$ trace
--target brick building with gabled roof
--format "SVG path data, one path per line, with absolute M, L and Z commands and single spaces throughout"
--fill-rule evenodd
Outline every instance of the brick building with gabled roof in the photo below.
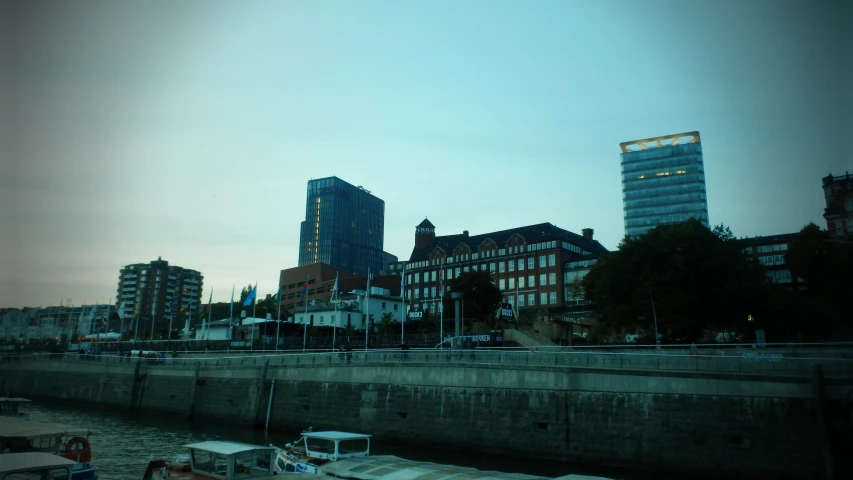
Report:
M 581 235 L 556 227 L 549 222 L 471 236 L 467 230 L 459 234 L 435 236 L 435 227 L 427 218 L 416 227 L 415 244 L 408 261 L 391 263 L 390 271 L 399 274 L 405 270 L 406 301 L 409 305 L 435 312 L 440 298 L 438 279 L 438 270 L 443 268 L 445 286 L 466 271 L 488 271 L 503 294 L 503 301 L 512 305 L 519 314 L 560 314 L 570 310 L 574 302 L 566 302 L 567 277 L 563 266 L 573 258 L 592 255 L 596 257 L 606 250 L 593 236 L 593 229 L 583 229 Z

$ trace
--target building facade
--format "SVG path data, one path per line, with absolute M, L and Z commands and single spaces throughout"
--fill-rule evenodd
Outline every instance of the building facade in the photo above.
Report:
M 593 239 L 593 229 L 586 229 L 579 235 L 546 223 L 471 236 L 467 230 L 460 234 L 436 236 L 434 225 L 426 219 L 416 227 L 414 248 L 408 261 L 391 264 L 391 271 L 405 275 L 405 298 L 409 307 L 432 313 L 436 312 L 441 298 L 439 283 L 439 270 L 443 273 L 445 291 L 454 279 L 469 271 L 485 271 L 490 273 L 494 283 L 502 293 L 504 303 L 508 303 L 521 315 L 559 316 L 573 310 L 576 303 L 567 297 L 567 284 L 570 278 L 565 272 L 565 264 L 576 258 L 596 258 L 607 249 Z
M 284 312 L 298 312 L 304 309 L 307 301 L 309 305 L 328 302 L 334 294 L 333 290 L 336 278 L 338 282 L 338 291 L 340 295 L 355 291 L 362 291 L 367 289 L 367 276 L 357 276 L 343 269 L 323 263 L 316 263 L 282 270 L 280 274 L 281 296 L 281 306 Z M 391 296 L 400 297 L 400 277 L 396 274 L 391 275 L 372 275 L 370 285 L 377 288 L 386 289 Z M 305 298 L 300 295 L 307 281 L 307 285 Z
M 834 176 L 830 175 L 822 179 L 826 205 L 824 216 L 827 223 L 827 229 L 830 237 L 840 237 L 848 235 L 853 235 L 853 174 L 847 174 L 839 176 Z
M 384 237 L 384 217 L 385 205 L 383 201 L 361 186 L 356 187 L 336 177 L 330 177 L 308 181 L 305 221 L 301 224 L 298 266 L 303 266 L 318 263 L 329 264 L 355 275 L 366 276 L 369 270 L 373 273 L 381 273 L 389 262 L 388 254 L 383 251 Z
M 625 235 L 632 236 L 641 235 L 659 225 L 674 224 L 695 218 L 707 227 L 710 227 L 708 211 L 702 148 L 699 131 L 620 143 L 622 151 L 621 158 Z
M 765 268 L 768 281 L 795 289 L 803 286 L 803 280 L 792 275 L 790 268 L 786 265 L 785 256 L 790 244 L 799 235 L 797 233 L 775 235 L 750 238 L 744 240 L 747 245 L 745 252 L 756 257 L 760 264 Z
M 154 322 L 155 337 L 163 321 L 172 323 L 173 328 L 183 327 L 186 318 L 196 318 L 200 312 L 203 284 L 203 276 L 199 271 L 172 265 L 158 256 L 158 260 L 147 263 L 133 264 L 125 266 L 120 270 L 117 292 L 116 308 L 124 303 L 125 316 L 132 320 L 128 325 L 133 324 L 134 330 L 139 332 L 139 336 L 143 338 L 150 336 L 152 322 Z
M 306 309 L 298 309 L 293 316 L 293 323 L 315 327 L 324 327 L 351 328 L 358 331 L 365 330 L 367 318 L 371 318 L 371 324 L 374 328 L 382 319 L 384 315 L 389 314 L 391 322 L 397 323 L 401 322 L 405 314 L 402 299 L 398 296 L 391 296 L 389 290 L 376 287 L 372 287 L 370 296 L 366 296 L 366 291 L 357 291 L 343 294 L 333 302 L 329 301 L 308 305 Z

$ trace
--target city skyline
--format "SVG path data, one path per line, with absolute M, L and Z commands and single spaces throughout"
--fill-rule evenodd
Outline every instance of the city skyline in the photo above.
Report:
M 701 131 L 710 223 L 728 225 L 738 237 L 792 233 L 811 221 L 825 228 L 821 177 L 853 170 L 853 157 L 842 148 L 853 102 L 844 87 L 853 80 L 843 45 L 853 44 L 842 24 L 844 2 L 716 2 L 686 6 L 669 0 L 627 6 L 624 2 L 458 3 L 405 4 L 374 2 L 328 5 L 157 1 L 144 4 L 10 2 L 13 73 L 0 99 L 15 114 L 0 116 L 0 157 L 13 159 L 0 164 L 0 215 L 5 229 L 0 256 L 0 306 L 13 307 L 58 304 L 61 299 L 90 304 L 113 296 L 120 267 L 161 257 L 205 274 L 203 300 L 228 301 L 232 290 L 258 282 L 258 298 L 275 290 L 280 269 L 296 266 L 307 180 L 333 176 L 363 186 L 385 201 L 385 250 L 403 260 L 412 252 L 414 227 L 427 216 L 438 226 L 436 234 L 481 233 L 546 222 L 576 233 L 587 227 L 612 251 L 624 235 L 619 153 L 620 142 L 690 131 Z M 683 12 L 675 20 L 659 12 Z

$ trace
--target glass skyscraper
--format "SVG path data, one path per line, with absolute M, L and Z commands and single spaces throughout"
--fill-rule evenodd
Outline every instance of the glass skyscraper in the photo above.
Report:
M 325 263 L 360 276 L 367 275 L 369 267 L 376 274 L 385 269 L 386 255 L 383 250 L 384 234 L 384 201 L 378 198 L 362 187 L 356 187 L 336 177 L 330 177 L 308 181 L 305 221 L 301 225 L 299 256 L 298 262 L 300 266 L 321 262 Z
M 622 149 L 621 160 L 624 219 L 626 235 L 631 236 L 641 235 L 659 225 L 680 223 L 694 217 L 707 227 L 709 223 L 702 150 L 699 131 L 620 143 Z

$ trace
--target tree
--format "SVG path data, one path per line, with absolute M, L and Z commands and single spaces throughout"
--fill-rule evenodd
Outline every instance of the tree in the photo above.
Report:
M 712 228 L 712 232 L 716 236 L 723 241 L 727 241 L 734 240 L 735 238 L 732 232 L 729 227 L 722 224 L 718 224 Z
M 445 312 L 454 312 L 454 307 L 450 292 L 462 292 L 464 300 L 464 313 L 465 317 L 483 321 L 494 322 L 494 315 L 502 300 L 502 294 L 492 281 L 489 272 L 471 271 L 462 274 L 449 283 L 449 291 L 443 299 Z
M 828 232 L 822 230 L 813 223 L 807 224 L 790 244 L 785 256 L 785 263 L 792 270 L 792 275 L 804 279 L 808 291 L 801 295 L 802 299 L 809 307 L 804 313 L 804 318 L 810 318 L 810 329 L 824 328 L 824 333 L 834 325 L 842 325 L 853 326 L 853 319 L 849 314 L 849 302 L 847 298 L 853 287 L 853 246 L 853 241 L 849 240 L 830 238 Z M 825 322 L 818 326 L 819 321 Z
M 591 300 L 602 321 L 617 331 L 653 330 L 656 316 L 658 332 L 673 341 L 692 342 L 701 340 L 704 330 L 721 327 L 745 329 L 748 315 L 755 313 L 766 287 L 766 280 L 762 267 L 743 252 L 745 246 L 742 241 L 736 241 L 725 226 L 714 233 L 695 219 L 683 223 L 656 227 L 638 238 L 625 237 L 618 251 L 605 253 L 585 277 L 583 283 L 587 300 Z
M 390 312 L 386 312 L 382 314 L 378 327 L 380 335 L 388 335 L 391 329 L 393 314 Z

